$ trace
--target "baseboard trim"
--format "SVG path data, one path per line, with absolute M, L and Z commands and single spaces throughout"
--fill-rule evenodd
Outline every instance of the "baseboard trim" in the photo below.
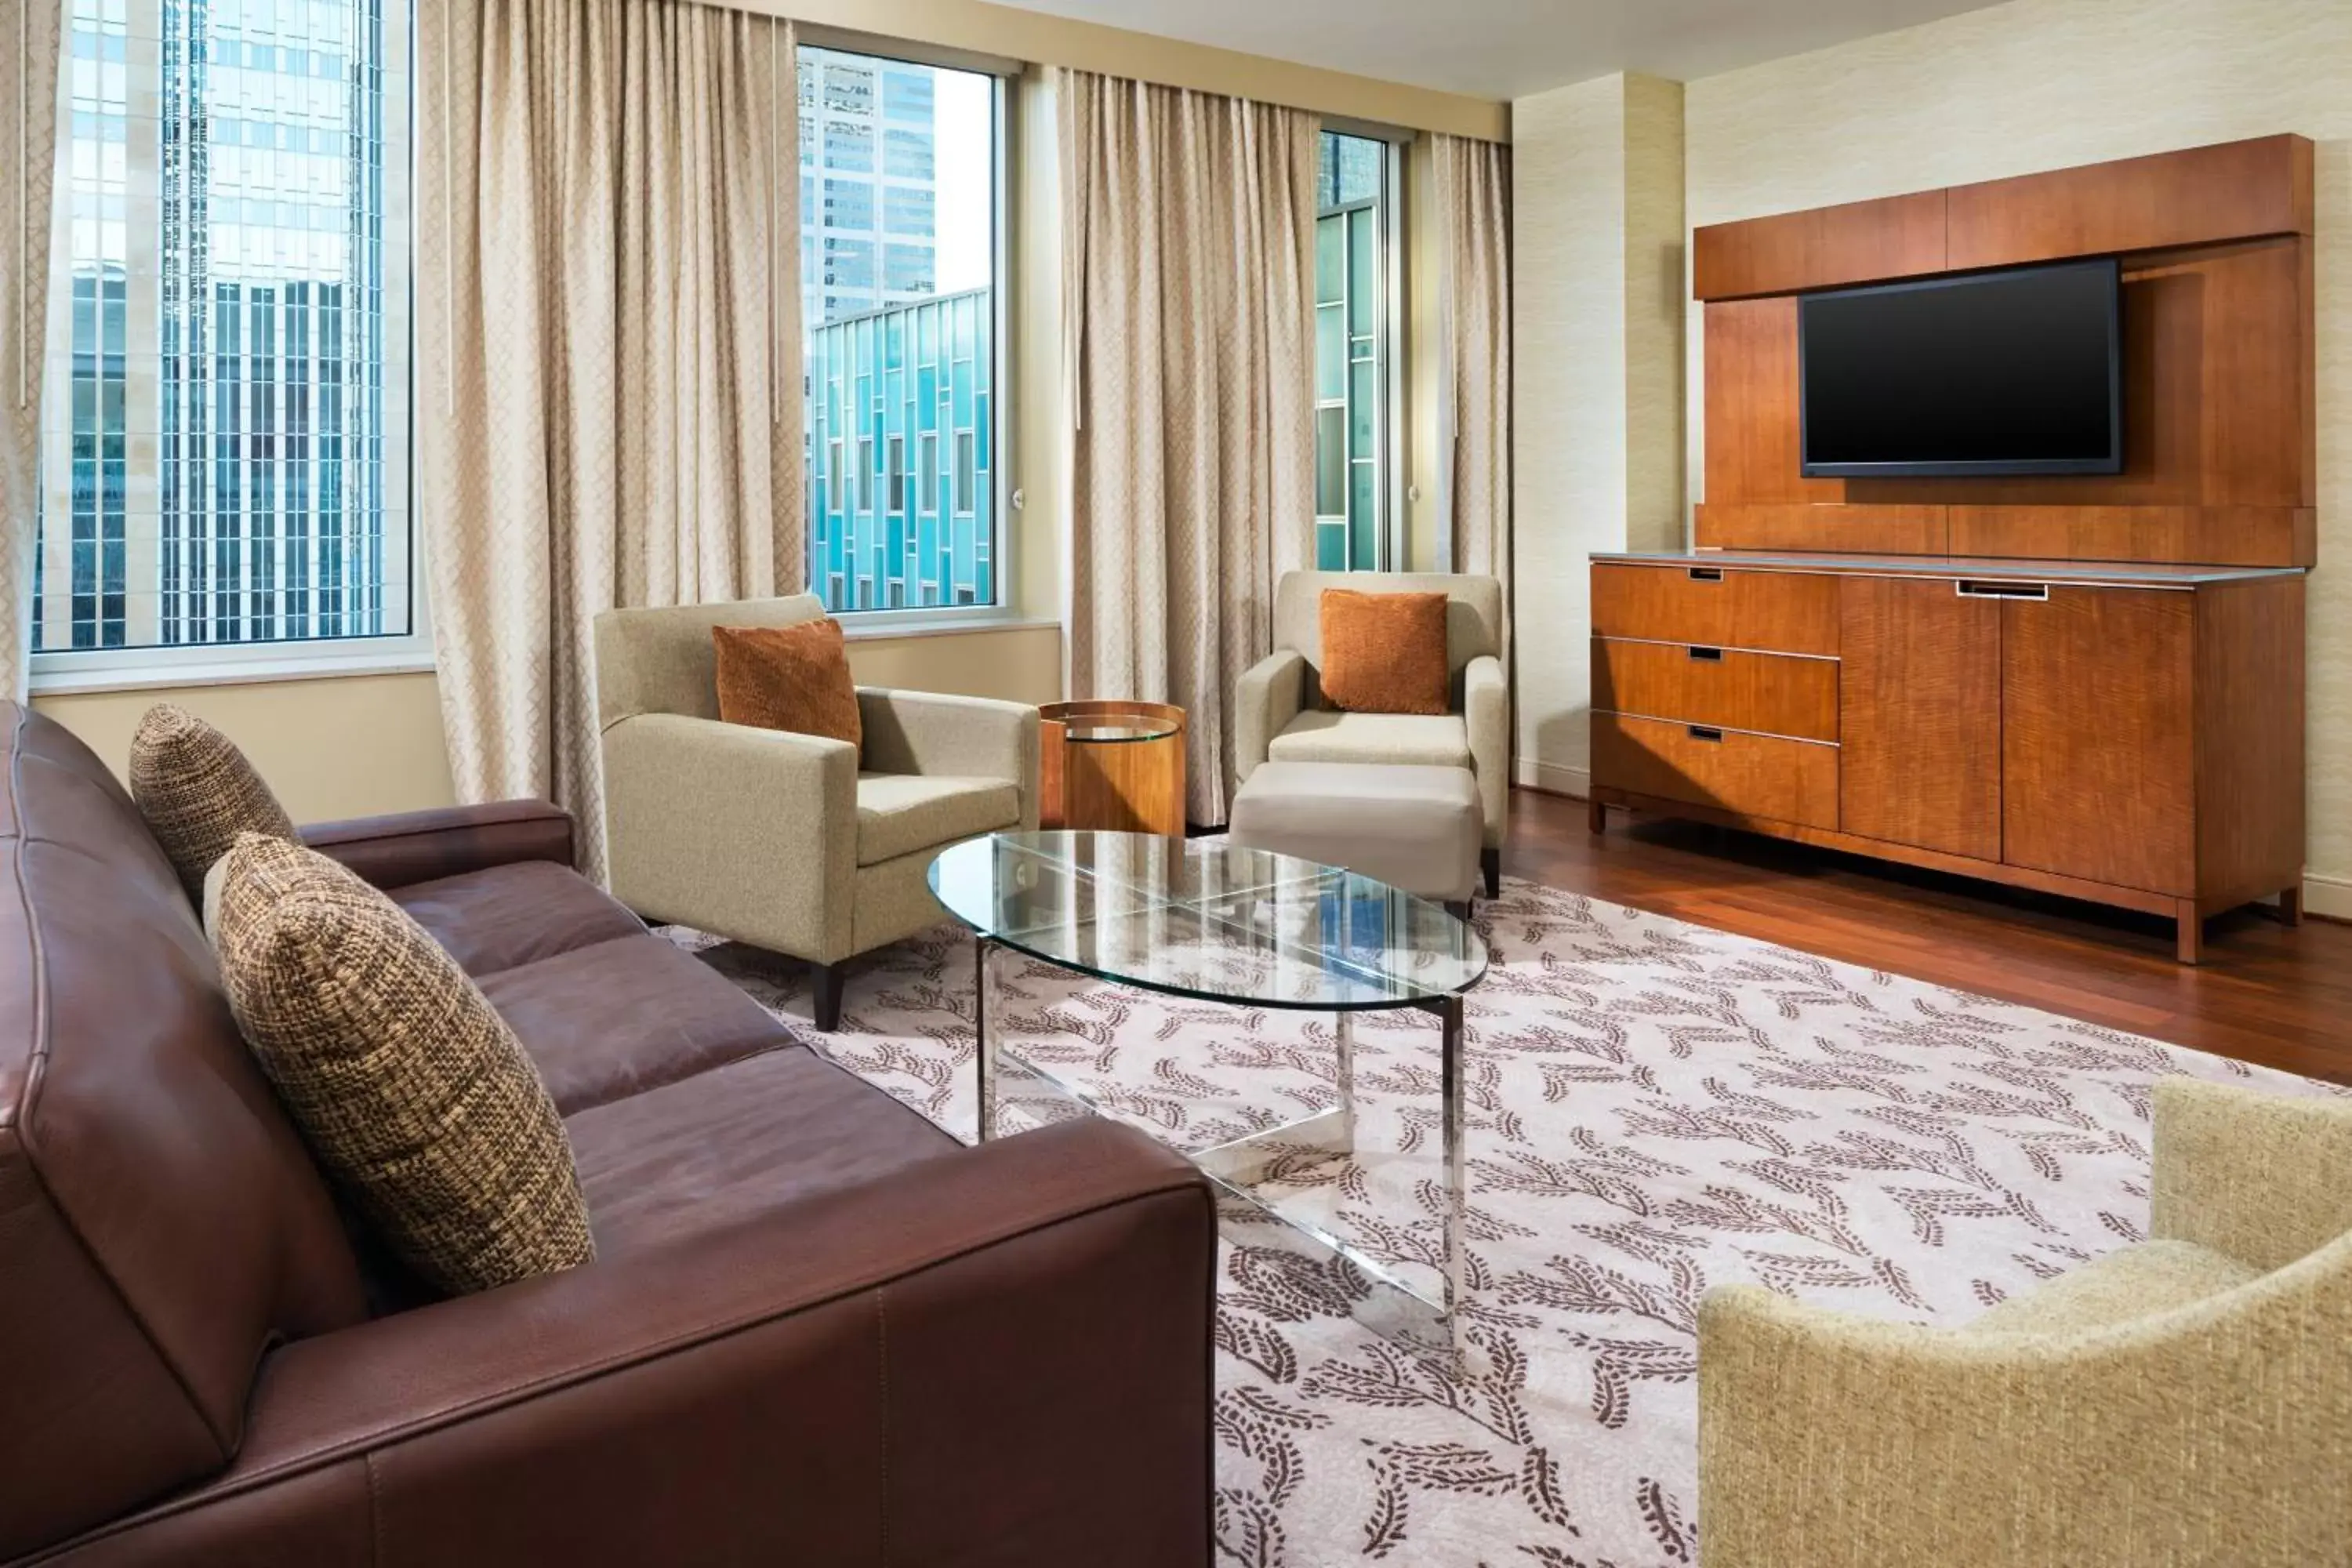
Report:
M 2352 878 L 2306 873 L 2305 879 L 2305 908 L 2307 914 L 2332 921 L 2352 922 Z
M 1537 759 L 1522 756 L 1517 760 L 1515 784 L 1544 793 L 1582 800 L 1589 798 L 1591 781 L 1590 769 L 1544 762 Z

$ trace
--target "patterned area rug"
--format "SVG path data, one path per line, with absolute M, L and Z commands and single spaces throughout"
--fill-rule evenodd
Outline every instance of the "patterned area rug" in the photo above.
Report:
M 1948 1324 L 2144 1233 L 2147 1219 L 2148 1108 L 2151 1080 L 2176 1072 L 2304 1094 L 2344 1089 L 1514 880 L 1481 914 L 1496 965 L 1469 999 L 1466 1048 L 1475 1341 L 1492 1371 L 1458 1384 L 1353 1322 L 1338 1283 L 1289 1251 L 1230 1237 L 1223 1258 L 1217 1529 L 1224 1558 L 1255 1568 L 1372 1563 L 1467 1568 L 1673 1568 L 1696 1562 L 1696 1310 L 1710 1285 L 1748 1281 L 1859 1313 Z M 1100 984 L 1008 957 L 999 962 L 1013 1050 L 1055 1065 L 1169 1142 L 1194 1148 L 1289 1120 L 1331 1100 L 1330 1020 L 1196 1004 Z M 673 932 L 833 1057 L 968 1139 L 974 1124 L 971 943 L 961 929 L 942 926 L 856 969 L 838 1034 L 811 1030 L 803 966 L 684 931 Z M 1282 1193 L 1385 1256 L 1427 1267 L 1436 1262 L 1436 1025 L 1422 1015 L 1380 1014 L 1358 1022 L 1359 1157 L 1300 1173 Z

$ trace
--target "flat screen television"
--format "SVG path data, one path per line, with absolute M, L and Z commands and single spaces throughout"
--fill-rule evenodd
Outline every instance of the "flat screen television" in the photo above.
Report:
M 2104 258 L 1804 295 L 1799 305 L 1801 471 L 1807 477 L 1873 478 L 2116 474 L 2124 468 L 2119 263 Z

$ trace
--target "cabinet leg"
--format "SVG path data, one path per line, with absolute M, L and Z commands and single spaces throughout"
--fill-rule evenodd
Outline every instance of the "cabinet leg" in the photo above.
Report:
M 1594 798 L 1589 800 L 1589 828 L 1593 835 L 1605 833 L 1607 823 L 1607 807 L 1600 799 Z
M 2278 898 L 2277 915 L 2282 924 L 2291 928 L 2301 925 L 2303 918 L 2304 889 L 2299 881 L 2294 886 L 2282 890 Z
M 2201 961 L 2203 943 L 2203 919 L 2194 900 L 2182 900 L 2177 901 L 2177 961 L 2183 965 L 2198 965 Z

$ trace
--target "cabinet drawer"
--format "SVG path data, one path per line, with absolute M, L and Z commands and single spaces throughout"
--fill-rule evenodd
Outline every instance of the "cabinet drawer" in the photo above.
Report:
M 1596 712 L 1591 717 L 1593 784 L 1777 821 L 1832 829 L 1838 827 L 1838 749 L 1832 745 Z
M 1595 563 L 1591 572 L 1592 630 L 1596 636 L 1776 652 L 1835 656 L 1838 652 L 1838 579 L 1832 575 L 1747 570 L 1679 562 L 1670 564 Z
M 1749 652 L 1716 647 L 1625 641 L 1595 637 L 1592 647 L 1592 708 L 1600 710 L 1822 741 L 1838 740 L 1839 666 L 1835 660 Z

